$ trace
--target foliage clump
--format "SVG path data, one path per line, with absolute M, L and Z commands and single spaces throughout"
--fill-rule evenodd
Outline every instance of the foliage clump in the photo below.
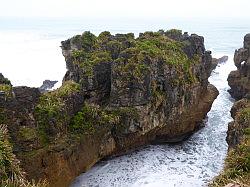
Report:
M 62 125 L 67 119 L 67 115 L 63 113 L 65 105 L 64 98 L 65 98 L 70 95 L 80 91 L 80 85 L 72 81 L 66 81 L 61 87 L 56 90 L 43 94 L 40 98 L 39 104 L 36 106 L 35 113 L 36 118 L 38 122 L 40 138 L 43 143 L 47 143 L 48 141 L 48 136 L 51 122 L 53 122 L 53 124 L 56 124 L 58 128 L 63 128 Z
M 243 109 L 240 113 L 240 118 L 239 116 L 240 120 L 240 123 L 246 124 L 250 124 L 250 107 L 248 108 Z
M 12 146 L 10 142 L 9 143 L 9 138 L 8 131 L 6 125 L 4 125 L 0 124 L 0 175 L 1 177 L 0 182 L 0 186 L 9 187 L 44 187 L 48 186 L 46 182 L 38 182 L 37 185 L 34 181 L 30 182 L 25 179 L 25 175 L 23 171 L 22 171 L 20 167 L 20 163 L 17 159 L 13 152 Z
M 26 127 L 22 127 L 19 131 L 19 135 L 21 136 L 22 140 L 29 141 L 33 140 L 37 137 L 37 133 L 35 128 Z
M 79 132 L 87 134 L 95 132 L 95 130 L 98 126 L 105 127 L 105 125 L 111 124 L 115 124 L 119 119 L 118 116 L 117 116 L 102 109 L 101 108 L 94 105 L 89 105 L 86 102 L 81 111 L 78 112 L 73 118 L 71 122 L 70 127 L 73 132 Z
M 104 108 L 94 105 L 92 105 L 85 103 L 81 111 L 80 111 L 72 118 L 70 126 L 72 133 L 91 134 L 97 131 L 98 127 L 103 129 L 108 128 L 112 128 L 116 129 L 117 132 L 122 129 L 126 128 L 127 123 L 124 123 L 128 118 L 136 120 L 140 117 L 136 109 L 132 107 Z
M 12 96 L 12 86 L 8 84 L 0 84 L 0 92 L 4 92 L 5 96 L 5 98 L 11 98 Z
M 67 81 L 59 88 L 57 90 L 46 93 L 40 97 L 40 99 L 39 103 L 36 108 L 37 111 L 43 112 L 48 114 L 48 117 L 52 116 L 60 112 L 60 109 L 62 109 L 64 105 L 63 98 L 73 93 L 80 91 L 80 85 L 72 81 Z
M 12 86 L 11 83 L 11 81 L 6 78 L 1 74 L 3 73 L 0 73 L 0 84 L 3 84 Z
M 170 38 L 166 35 L 173 34 L 182 35 L 182 31 L 174 29 L 161 34 L 160 32 L 147 32 L 143 33 L 137 38 L 135 38 L 133 33 L 111 35 L 108 31 L 103 32 L 97 37 L 93 35 L 89 32 L 85 32 L 83 35 L 72 38 L 73 42 L 77 41 L 81 41 L 81 49 L 72 49 L 72 54 L 73 62 L 83 69 L 86 76 L 92 77 L 95 65 L 102 63 L 109 63 L 118 64 L 120 67 L 116 70 L 125 76 L 132 77 L 135 79 L 143 79 L 143 76 L 148 73 L 151 65 L 150 63 L 157 63 L 158 61 L 162 61 L 171 66 L 175 66 L 180 74 L 184 81 L 194 82 L 195 80 L 191 68 L 192 64 L 198 59 L 189 59 L 183 50 L 186 42 L 177 41 Z
M 165 35 L 167 35 L 169 37 L 174 37 L 172 38 L 178 37 L 182 35 L 182 30 L 176 29 L 171 29 L 167 31 L 166 30 Z

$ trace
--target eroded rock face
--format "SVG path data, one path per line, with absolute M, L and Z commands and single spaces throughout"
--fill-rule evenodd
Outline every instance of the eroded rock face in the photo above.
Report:
M 244 38 L 244 47 L 235 51 L 234 59 L 235 65 L 237 68 L 237 70 L 236 71 L 232 71 L 229 75 L 228 80 L 229 85 L 231 88 L 229 91 L 232 96 L 236 99 L 238 100 L 242 98 L 247 95 L 250 91 L 250 55 L 249 50 L 250 36 L 248 33 Z
M 227 135 L 227 142 L 229 146 L 230 150 L 232 148 L 234 148 L 239 144 L 241 143 L 244 133 L 244 129 L 249 128 L 250 126 L 249 121 L 246 120 L 248 119 L 243 119 L 247 117 L 249 118 L 249 116 L 244 116 L 242 111 L 245 111 L 243 110 L 247 111 L 248 109 L 248 114 L 245 112 L 246 114 L 244 115 L 248 115 L 250 114 L 250 101 L 247 99 L 241 99 L 235 103 L 231 110 L 232 117 L 234 118 L 234 121 L 229 123 Z
M 244 48 L 235 51 L 235 55 L 234 59 L 237 70 L 230 73 L 228 79 L 229 84 L 231 88 L 229 92 L 237 101 L 234 105 L 231 110 L 232 117 L 235 119 L 229 125 L 227 136 L 227 141 L 229 145 L 229 148 L 233 148 L 237 146 L 242 140 L 244 129 L 249 128 L 250 126 L 249 120 L 250 118 L 250 62 L 250 34 L 247 34 L 244 38 Z
M 113 155 L 118 155 L 142 145 L 150 143 L 162 143 L 182 141 L 198 129 L 218 94 L 218 90 L 207 82 L 213 67 L 211 51 L 205 51 L 204 38 L 195 34 L 189 35 L 177 30 L 154 32 L 141 33 L 138 39 L 132 33 L 112 35 L 108 32 L 103 32 L 97 37 L 89 32 L 84 33 L 62 42 L 62 50 L 65 57 L 68 70 L 64 78 L 63 86 L 57 90 L 40 95 L 38 89 L 26 88 L 14 88 L 14 95 L 8 102 L 4 101 L 3 113 L 9 116 L 5 123 L 14 125 L 9 126 L 17 156 L 21 161 L 21 165 L 27 173 L 29 179 L 46 179 L 53 186 L 67 186 L 78 175 L 91 167 L 102 158 Z M 24 108 L 16 114 L 19 104 Z M 10 104 L 17 101 L 16 105 Z M 16 115 L 12 119 L 10 115 Z

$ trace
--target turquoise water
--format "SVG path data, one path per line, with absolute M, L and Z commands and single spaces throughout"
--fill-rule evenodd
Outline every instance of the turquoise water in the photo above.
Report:
M 204 121 L 205 127 L 193 135 L 189 140 L 178 145 L 150 145 L 126 155 L 100 162 L 87 172 L 78 177 L 72 185 L 73 187 L 88 186 L 108 187 L 106 186 L 123 187 L 137 186 L 198 187 L 203 186 L 221 171 L 227 151 L 227 145 L 225 140 L 228 122 L 232 120 L 229 112 L 232 105 L 233 101 L 227 91 L 229 87 L 226 80 L 230 71 L 235 69 L 233 62 L 233 56 L 234 50 L 242 46 L 243 36 L 250 31 L 250 20 L 180 20 L 182 19 L 156 21 L 152 20 L 15 20 L 0 20 L 0 49 L 1 53 L 0 68 L 0 72 L 4 73 L 15 85 L 20 85 L 39 86 L 44 79 L 61 80 L 66 70 L 64 60 L 61 54 L 60 45 L 60 41 L 87 30 L 97 34 L 104 30 L 108 30 L 114 33 L 121 33 L 134 32 L 137 36 L 139 32 L 153 30 L 178 28 L 191 33 L 196 33 L 205 37 L 205 44 L 207 49 L 212 51 L 214 56 L 219 57 L 223 55 L 229 55 L 229 61 L 224 64 L 219 65 L 213 72 L 209 81 L 216 86 L 220 93 L 213 105 L 211 110 L 208 114 L 208 118 Z

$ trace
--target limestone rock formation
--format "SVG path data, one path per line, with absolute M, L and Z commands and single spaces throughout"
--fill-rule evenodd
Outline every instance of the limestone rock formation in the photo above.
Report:
M 235 103 L 231 110 L 232 117 L 234 118 L 234 121 L 230 122 L 228 127 L 227 138 L 227 142 L 229 146 L 229 149 L 227 157 L 225 160 L 225 165 L 224 170 L 215 180 L 214 185 L 210 186 L 224 186 L 229 183 L 240 186 L 249 186 L 250 182 L 250 172 L 249 174 L 250 166 L 249 162 L 250 152 L 250 99 L 241 99 Z
M 14 152 L 21 161 L 21 166 L 27 174 L 28 179 L 47 179 L 51 186 L 67 186 L 76 176 L 90 168 L 101 159 L 113 155 L 118 155 L 142 145 L 161 142 L 161 143 L 182 141 L 198 129 L 218 94 L 218 90 L 207 82 L 213 67 L 211 52 L 205 51 L 204 38 L 195 34 L 189 35 L 178 30 L 169 31 L 149 32 L 141 33 L 137 39 L 132 33 L 112 35 L 108 32 L 103 32 L 97 37 L 88 31 L 62 42 L 62 49 L 66 62 L 68 70 L 64 78 L 62 87 L 50 92 L 41 94 L 37 88 L 30 88 L 24 87 L 10 88 L 10 96 L 0 99 L 0 114 L 4 117 L 1 123 L 8 124 L 9 131 L 14 147 Z
M 228 56 L 223 56 L 217 59 L 219 64 L 224 63 L 228 61 Z
M 229 124 L 229 128 L 228 132 L 227 141 L 229 145 L 229 147 L 234 147 L 238 145 L 240 143 L 243 136 L 243 130 L 250 127 L 250 123 L 244 123 L 244 121 L 243 116 L 238 114 L 240 111 L 245 110 L 249 110 L 250 106 L 250 70 L 250 34 L 247 34 L 244 38 L 244 47 L 240 49 L 235 51 L 234 61 L 237 68 L 237 70 L 230 73 L 228 79 L 229 84 L 231 88 L 229 91 L 230 93 L 237 101 L 232 108 L 231 111 L 232 116 L 235 120 Z
M 39 88 L 40 92 L 44 93 L 45 92 L 46 92 L 53 88 L 54 86 L 58 81 L 44 80 L 43 83 Z
M 231 72 L 228 78 L 228 81 L 229 85 L 231 88 L 229 92 L 234 98 L 238 100 L 242 98 L 247 95 L 250 91 L 250 44 L 249 46 L 250 40 L 250 34 L 247 34 L 244 38 L 244 47 L 239 49 L 235 51 L 234 59 L 235 65 L 237 68 L 237 70 Z
M 224 170 L 218 178 L 217 176 L 216 182 L 223 186 L 230 182 L 232 186 L 233 185 L 248 186 L 250 183 L 250 172 L 249 174 L 250 166 L 249 162 L 250 154 L 250 96 L 250 55 L 249 51 L 250 47 L 250 34 L 247 34 L 244 39 L 244 48 L 235 51 L 234 61 L 238 71 L 231 72 L 228 78 L 229 85 L 231 86 L 230 94 L 237 100 L 234 104 L 231 110 L 231 114 L 234 120 L 235 121 L 230 122 L 228 126 L 227 139 L 226 139 L 229 146 L 229 150 L 228 155 L 225 161 L 225 166 Z M 232 181 L 237 181 L 233 183 L 232 185 Z
M 234 118 L 234 121 L 230 123 L 229 122 L 229 127 L 227 135 L 227 142 L 229 146 L 229 148 L 234 148 L 241 143 L 244 133 L 244 129 L 246 129 L 250 127 L 250 121 L 246 119 L 250 117 L 250 116 L 246 116 L 250 114 L 250 101 L 247 99 L 241 99 L 235 103 L 231 110 L 232 117 Z

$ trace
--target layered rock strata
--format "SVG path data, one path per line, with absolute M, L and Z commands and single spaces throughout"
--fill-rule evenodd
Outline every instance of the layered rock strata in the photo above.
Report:
M 250 34 L 246 34 L 244 38 L 244 44 L 243 48 L 241 48 L 235 51 L 234 59 L 235 65 L 237 68 L 237 70 L 230 73 L 228 78 L 228 82 L 231 88 L 229 91 L 232 96 L 236 99 L 236 101 L 231 111 L 232 116 L 235 120 L 235 121 L 229 124 L 229 128 L 227 140 L 229 144 L 230 147 L 234 147 L 240 143 L 242 138 L 244 129 L 249 128 L 250 126 L 250 122 L 246 123 L 245 123 L 243 118 L 245 117 L 246 119 L 246 116 L 240 114 L 242 110 L 249 110 L 250 106 Z
M 229 91 L 232 96 L 233 97 L 238 100 L 244 97 L 250 97 L 249 95 L 250 89 L 250 34 L 247 34 L 244 38 L 244 47 L 239 49 L 235 51 L 234 58 L 235 65 L 237 68 L 237 70 L 230 73 L 228 79 L 229 86 L 231 87 L 230 91 Z
M 68 70 L 64 78 L 62 87 L 54 91 L 41 94 L 38 89 L 23 87 L 10 88 L 8 93 L 1 97 L 0 104 L 2 119 L 1 123 L 7 124 L 14 147 L 14 152 L 21 161 L 21 167 L 26 171 L 28 179 L 46 179 L 53 186 L 67 186 L 77 176 L 88 169 L 101 159 L 113 155 L 117 155 L 146 144 L 153 143 L 159 143 L 176 142 L 184 140 L 200 127 L 218 93 L 215 87 L 209 84 L 208 79 L 213 67 L 211 52 L 205 50 L 203 37 L 194 34 L 189 35 L 178 30 L 162 31 L 156 32 L 148 32 L 142 33 L 136 39 L 132 33 L 112 35 L 108 32 L 103 32 L 97 37 L 88 31 L 62 42 L 62 50 L 65 57 Z
M 244 47 L 239 49 L 235 51 L 234 60 L 237 70 L 230 73 L 228 78 L 228 82 L 231 87 L 229 91 L 230 93 L 236 100 L 231 110 L 231 114 L 234 120 L 229 123 L 228 127 L 227 138 L 227 142 L 229 146 L 229 151 L 227 157 L 225 161 L 225 166 L 223 171 L 213 182 L 210 186 L 249 186 L 250 182 L 250 164 L 249 160 L 250 156 L 250 96 L 250 55 L 249 51 L 250 47 L 250 34 L 247 34 L 244 38 Z

